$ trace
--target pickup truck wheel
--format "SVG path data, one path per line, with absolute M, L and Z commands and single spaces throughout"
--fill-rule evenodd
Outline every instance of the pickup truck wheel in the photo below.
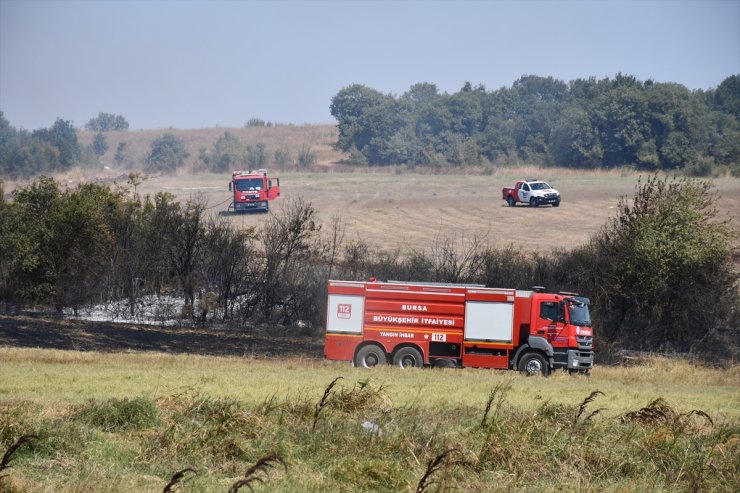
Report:
M 530 207 L 537 207 L 539 206 L 539 202 L 538 198 L 534 197 L 532 197 L 529 202 Z
M 553 203 L 552 206 L 555 207 L 559 207 L 560 203 L 560 201 L 557 201 Z
M 379 346 L 373 345 L 368 345 L 359 349 L 355 358 L 355 367 L 370 368 L 381 365 L 385 365 L 387 361 L 385 353 Z
M 507 199 L 508 206 L 513 207 L 514 207 L 516 203 L 515 199 L 511 196 L 510 195 Z
M 397 351 L 393 358 L 393 364 L 401 368 L 419 367 L 423 367 L 423 358 L 421 353 L 417 349 L 410 347 L 404 347 Z
M 519 362 L 518 367 L 520 372 L 524 373 L 528 376 L 532 376 L 540 374 L 543 376 L 549 376 L 549 367 L 547 361 L 544 356 L 539 353 L 528 353 L 523 355 Z

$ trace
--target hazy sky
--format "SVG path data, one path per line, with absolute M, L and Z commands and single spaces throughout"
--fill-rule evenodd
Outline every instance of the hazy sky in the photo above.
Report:
M 491 90 L 510 85 L 524 74 L 551 76 L 567 82 L 577 78 L 613 76 L 620 72 L 660 82 L 678 82 L 692 89 L 711 89 L 732 74 L 740 74 L 740 0 L 708 1 L 490 1 L 459 2 L 433 1 L 223 1 L 66 1 L 0 0 L 0 109 L 13 126 L 31 130 L 51 126 L 58 116 L 80 127 L 101 111 L 124 115 L 133 129 L 143 128 L 241 126 L 252 116 L 279 123 L 333 123 L 329 109 L 331 98 L 342 88 L 357 82 L 389 94 L 400 95 L 417 82 L 435 83 L 441 91 L 457 92 L 467 80 Z

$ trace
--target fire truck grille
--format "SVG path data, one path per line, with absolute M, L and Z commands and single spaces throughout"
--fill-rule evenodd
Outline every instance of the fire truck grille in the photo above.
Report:
M 578 349 L 583 350 L 589 350 L 593 348 L 593 337 L 591 336 L 577 336 Z

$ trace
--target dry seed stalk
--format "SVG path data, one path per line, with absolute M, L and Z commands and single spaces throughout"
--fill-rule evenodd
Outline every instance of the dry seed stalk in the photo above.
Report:
M 17 451 L 20 446 L 33 440 L 39 438 L 35 435 L 22 435 L 15 443 L 8 448 L 0 462 L 0 472 L 11 467 L 10 463 L 11 463 L 13 454 Z
M 198 474 L 196 470 L 188 467 L 175 473 L 172 477 L 169 483 L 163 488 L 163 493 L 169 493 L 173 492 L 176 487 L 182 480 L 186 473 L 191 472 L 194 474 Z
M 229 493 L 236 493 L 241 488 L 245 486 L 251 491 L 254 491 L 251 484 L 255 482 L 264 483 L 264 480 L 255 475 L 260 472 L 266 473 L 268 469 L 278 463 L 282 465 L 287 473 L 287 465 L 281 457 L 275 453 L 271 453 L 261 458 L 252 466 L 245 471 L 244 478 L 239 480 L 233 484 L 229 490 Z
M 652 425 L 667 424 L 673 422 L 677 419 L 677 413 L 660 397 L 651 402 L 646 406 L 637 411 L 633 411 L 626 413 L 622 419 L 625 421 L 635 421 L 644 425 Z
M 682 418 L 688 418 L 694 415 L 700 416 L 704 418 L 713 426 L 714 424 L 712 419 L 706 412 L 699 410 L 693 410 L 680 414 L 659 397 L 651 402 L 646 406 L 637 411 L 632 411 L 627 413 L 623 416 L 622 421 L 630 421 L 637 422 L 644 425 L 677 424 L 686 425 L 682 422 Z
M 491 389 L 485 408 L 483 417 L 481 421 L 481 426 L 485 425 L 487 421 L 489 413 L 492 407 L 494 401 L 498 396 L 498 400 L 496 404 L 496 412 L 494 413 L 494 417 L 503 402 L 505 397 L 505 393 L 511 389 L 511 382 L 504 384 L 500 383 Z
M 601 391 L 598 390 L 591 392 L 591 394 L 584 399 L 580 405 L 575 415 L 573 423 L 576 424 L 578 420 L 581 416 L 585 410 L 588 404 L 594 401 L 598 395 L 606 395 Z M 591 414 L 583 420 L 588 421 L 594 416 L 603 410 L 603 407 L 591 413 Z
M 416 493 L 424 493 L 430 485 L 434 484 L 435 480 L 430 480 L 431 476 L 441 468 L 450 455 L 454 452 L 458 452 L 458 449 L 452 448 L 446 450 L 434 459 L 429 461 L 427 466 L 427 470 L 420 480 L 417 486 Z M 464 464 L 464 462 L 458 461 L 454 461 L 450 464 Z
M 333 388 L 339 380 L 344 377 L 339 376 L 332 381 L 327 387 L 324 392 L 322 398 L 318 404 L 317 403 L 315 414 L 312 429 L 312 433 L 315 429 L 316 425 L 319 418 L 320 412 L 326 405 L 330 396 L 331 392 Z

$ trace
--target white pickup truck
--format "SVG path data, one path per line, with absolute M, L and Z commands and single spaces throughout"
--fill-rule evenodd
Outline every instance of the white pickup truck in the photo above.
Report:
M 560 206 L 561 196 L 558 190 L 552 188 L 548 183 L 538 180 L 522 180 L 517 182 L 514 188 L 504 187 L 502 191 L 503 200 L 507 202 L 509 206 L 513 207 L 518 203 L 523 203 L 533 207 L 550 204 L 554 207 Z

